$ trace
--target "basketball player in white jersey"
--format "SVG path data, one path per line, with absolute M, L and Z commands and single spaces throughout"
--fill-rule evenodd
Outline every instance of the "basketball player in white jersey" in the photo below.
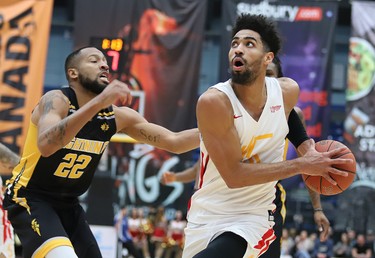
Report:
M 228 55 L 232 78 L 225 82 L 214 85 L 199 97 L 197 108 L 198 127 L 201 134 L 201 166 L 200 187 L 192 197 L 188 217 L 188 224 L 185 230 L 185 241 L 183 258 L 224 258 L 258 257 L 267 250 L 268 246 L 274 239 L 272 211 L 276 208 L 273 202 L 275 195 L 275 184 L 279 180 L 303 173 L 323 177 L 333 184 L 337 184 L 328 174 L 332 173 L 347 177 L 347 173 L 335 169 L 332 165 L 352 163 L 346 159 L 331 159 L 343 149 L 322 153 L 315 151 L 313 139 L 307 140 L 298 146 L 298 152 L 304 156 L 291 160 L 283 161 L 285 138 L 289 130 L 287 122 L 289 114 L 297 102 L 299 91 L 298 83 L 286 77 L 277 79 L 266 77 L 266 68 L 280 49 L 281 41 L 273 23 L 261 15 L 244 14 L 238 18 L 233 29 L 231 47 Z
M 10 175 L 13 168 L 18 164 L 20 157 L 3 144 L 0 143 L 0 257 L 13 258 L 15 257 L 15 248 L 14 235 L 13 228 L 7 216 L 7 211 L 4 210 L 3 205 L 3 181 L 1 175 Z

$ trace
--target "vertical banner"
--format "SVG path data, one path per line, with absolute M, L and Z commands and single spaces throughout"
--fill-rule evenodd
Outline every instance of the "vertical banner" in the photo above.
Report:
M 270 4 L 268 1 L 246 0 L 231 0 L 229 1 L 223 1 L 223 16 L 224 22 L 222 35 L 224 35 L 222 43 L 223 55 L 221 59 L 221 79 L 224 80 L 228 78 L 228 72 L 227 48 L 229 51 L 231 36 L 231 29 L 238 15 L 242 13 L 261 14 L 273 19 L 277 24 L 279 30 L 283 41 L 280 57 L 282 64 L 284 75 L 293 79 L 299 84 L 301 90 L 298 105 L 302 110 L 305 116 L 307 133 L 316 140 L 324 139 L 328 136 L 330 95 L 329 93 L 330 85 L 329 70 L 330 52 L 332 47 L 333 33 L 336 24 L 337 14 L 337 3 L 333 2 L 289 1 L 274 1 Z
M 374 90 L 375 78 L 375 21 L 374 17 L 375 7 L 375 3 L 371 1 L 352 1 L 352 31 L 349 44 L 348 69 L 348 75 L 346 95 L 347 103 L 347 114 L 344 124 L 344 137 L 346 143 L 355 155 L 357 163 L 357 169 L 356 178 L 350 189 L 341 194 L 340 205 L 339 210 L 341 219 L 339 224 L 340 228 L 350 228 L 354 229 L 358 232 L 366 232 L 365 229 L 375 229 L 375 207 L 373 204 L 375 197 L 375 94 Z
M 2 0 L 0 3 L 0 126 L 0 141 L 16 153 L 21 153 L 26 135 L 27 128 L 32 110 L 43 93 L 43 86 L 45 66 L 52 12 L 53 0 L 31 0 L 27 1 L 15 0 Z
M 101 48 L 107 55 L 113 76 L 129 83 L 133 90 L 143 91 L 145 96 L 144 117 L 150 121 L 164 126 L 169 129 L 178 131 L 195 125 L 195 105 L 197 98 L 199 74 L 206 6 L 206 2 L 197 0 L 190 1 L 180 0 L 157 1 L 147 0 L 116 0 L 102 1 L 82 0 L 76 2 L 75 30 L 76 48 L 91 44 Z M 99 19 L 94 17 L 108 17 L 105 19 Z
M 111 71 L 112 77 L 127 82 L 133 91 L 135 98 L 131 106 L 138 111 L 149 121 L 163 126 L 173 131 L 178 131 L 190 128 L 196 127 L 195 108 L 198 95 L 198 91 L 200 64 L 207 1 L 195 0 L 190 1 L 182 0 L 110 0 L 106 1 L 96 0 L 81 0 L 75 2 L 75 41 L 76 48 L 88 45 L 92 45 L 102 50 L 107 57 Z M 178 182 L 168 186 L 161 185 L 159 181 L 161 174 L 167 170 L 175 170 L 184 168 L 187 163 L 191 153 L 184 156 L 175 156 L 147 145 L 118 142 L 111 142 L 108 159 L 104 161 L 108 166 L 103 165 L 103 171 L 110 170 L 118 195 L 118 201 L 119 205 L 153 206 L 162 205 L 166 206 L 170 205 L 180 209 L 186 209 L 191 187 Z M 127 138 L 115 138 L 126 142 Z

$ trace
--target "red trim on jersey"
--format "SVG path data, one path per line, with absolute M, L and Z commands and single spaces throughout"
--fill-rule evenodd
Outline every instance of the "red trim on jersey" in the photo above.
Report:
M 274 230 L 271 228 L 263 235 L 261 240 L 259 240 L 258 244 L 253 247 L 256 249 L 260 249 L 260 251 L 259 256 L 266 252 L 268 249 L 271 243 L 276 239 L 276 235 L 274 234 Z
M 206 171 L 208 162 L 209 160 L 209 154 L 204 160 L 204 153 L 201 153 L 201 163 L 199 179 L 199 184 L 198 188 L 199 190 L 202 186 L 203 182 L 203 177 Z
M 201 161 L 200 165 L 199 180 L 198 178 L 199 182 L 197 189 L 195 189 L 195 191 L 199 190 L 202 186 L 203 182 L 203 177 L 206 171 L 208 162 L 209 160 L 209 154 L 204 160 L 204 153 L 201 153 Z M 190 196 L 187 206 L 187 211 L 189 211 L 190 210 L 192 198 Z
M 191 196 L 188 201 L 187 207 L 187 211 L 189 211 L 191 206 Z
M 0 212 L 2 216 L 2 220 L 1 222 L 3 226 L 3 243 L 0 244 L 4 244 L 7 240 L 8 239 L 12 239 L 11 230 L 11 224 L 9 220 L 8 221 L 7 210 L 4 210 L 2 204 L 2 200 L 0 196 Z

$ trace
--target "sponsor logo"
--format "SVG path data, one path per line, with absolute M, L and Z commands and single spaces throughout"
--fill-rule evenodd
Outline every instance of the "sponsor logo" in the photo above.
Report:
M 297 15 L 295 19 L 297 21 L 318 21 L 322 20 L 322 9 L 319 7 L 300 7 L 298 11 Z
M 237 15 L 240 15 L 241 13 L 260 14 L 273 19 L 276 21 L 287 21 L 291 22 L 298 21 L 321 21 L 323 17 L 323 11 L 321 7 L 311 6 L 303 6 L 281 5 L 271 4 L 266 0 L 259 3 L 247 3 L 241 2 L 237 4 L 236 8 Z
M 236 119 L 242 117 L 242 115 L 235 115 L 233 116 L 235 120 Z
M 271 106 L 270 109 L 271 112 L 274 113 L 280 110 L 281 106 L 282 105 L 279 105 L 275 106 Z

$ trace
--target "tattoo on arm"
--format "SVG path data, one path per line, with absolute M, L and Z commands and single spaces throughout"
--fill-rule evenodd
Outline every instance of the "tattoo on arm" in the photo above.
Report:
M 52 128 L 48 131 L 46 133 L 44 137 L 48 144 L 58 144 L 63 145 L 63 140 L 66 133 L 66 130 L 68 122 L 68 117 L 61 121 L 60 121 L 56 127 Z M 51 110 L 55 110 L 54 103 L 53 99 L 59 98 L 65 102 L 67 101 L 67 99 L 57 93 L 50 93 L 52 94 L 45 98 L 44 97 L 42 102 L 41 103 L 43 107 L 42 112 L 42 116 L 44 116 L 51 112 Z
M 3 166 L 8 169 L 11 170 L 18 164 L 19 160 L 19 156 L 4 145 L 2 144 L 0 144 L 0 161 Z
M 45 135 L 45 139 L 47 140 L 48 144 L 58 144 L 63 145 L 63 140 L 66 133 L 67 124 L 68 122 L 68 118 L 65 119 L 59 122 L 59 124 L 54 128 L 48 131 Z
M 141 129 L 140 132 L 141 135 L 144 140 L 148 142 L 160 142 L 160 135 L 153 135 L 146 132 L 145 130 Z

